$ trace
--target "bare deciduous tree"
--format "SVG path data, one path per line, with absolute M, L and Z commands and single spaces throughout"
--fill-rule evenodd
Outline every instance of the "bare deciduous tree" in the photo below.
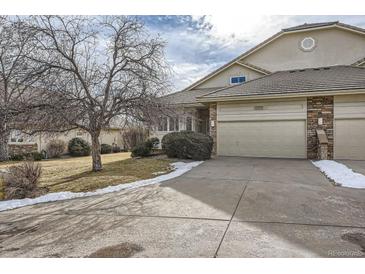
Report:
M 23 23 L 15 18 L 5 17 L 1 17 L 0 20 L 0 109 L 0 161 L 8 160 L 8 150 L 7 148 L 10 134 L 13 129 L 19 129 L 25 125 L 24 121 L 21 117 L 27 117 L 27 120 L 30 121 L 30 110 L 39 102 L 36 94 L 31 92 L 32 85 L 37 82 L 46 69 L 40 64 L 34 62 L 28 57 L 34 49 L 35 45 L 33 42 L 34 34 L 25 28 Z
M 43 67 L 47 67 L 47 72 L 38 84 L 43 87 L 42 101 L 46 107 L 41 110 L 48 114 L 43 116 L 43 120 L 52 119 L 62 120 L 70 126 L 74 126 L 85 130 L 91 135 L 92 145 L 92 171 L 98 171 L 102 169 L 99 138 L 101 130 L 109 127 L 111 123 L 121 117 L 125 117 L 148 123 L 157 117 L 161 107 L 158 98 L 166 88 L 166 67 L 164 59 L 164 42 L 157 37 L 151 37 L 140 22 L 133 18 L 120 16 L 87 17 L 77 16 L 33 16 L 28 22 L 30 30 L 37 33 L 37 50 L 32 53 L 31 59 Z M 40 119 L 41 124 L 48 124 Z

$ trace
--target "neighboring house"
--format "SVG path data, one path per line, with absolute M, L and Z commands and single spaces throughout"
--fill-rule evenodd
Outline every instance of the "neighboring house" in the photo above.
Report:
M 72 130 L 68 132 L 49 135 L 44 134 L 28 135 L 23 133 L 19 131 L 13 131 L 11 134 L 9 143 L 10 154 L 19 154 L 14 152 L 14 151 L 23 153 L 30 152 L 35 150 L 39 152 L 46 150 L 47 145 L 51 140 L 55 139 L 59 139 L 65 141 L 66 145 L 73 138 L 77 137 L 83 139 L 91 144 L 91 138 L 90 134 L 83 130 Z M 123 148 L 122 129 L 117 127 L 102 130 L 101 134 L 99 139 L 101 144 L 108 144 L 114 146 L 118 146 Z
M 214 154 L 225 156 L 239 156 L 326 159 L 365 159 L 365 29 L 336 22 L 325 23 L 306 24 L 290 28 L 284 29 L 215 71 L 181 91 L 165 96 L 167 100 L 176 106 L 178 117 L 165 119 L 153 134 L 160 138 L 168 132 L 189 129 L 210 134 L 214 140 Z

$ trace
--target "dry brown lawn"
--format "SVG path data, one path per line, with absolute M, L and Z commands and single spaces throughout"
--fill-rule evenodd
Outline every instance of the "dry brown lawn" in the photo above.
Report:
M 166 159 L 150 158 L 135 159 L 130 157 L 130 153 L 122 152 L 124 153 L 117 153 L 102 155 L 103 166 L 103 170 L 99 172 L 91 172 L 91 157 L 83 157 L 48 160 L 41 161 L 42 169 L 42 175 L 39 183 L 41 187 L 45 186 L 48 187 L 50 192 L 66 191 L 79 192 L 90 191 L 112 185 L 131 182 L 142 179 L 146 179 L 156 177 L 155 172 L 167 172 L 171 171 L 170 165 L 171 161 Z M 11 165 L 18 164 L 13 162 L 7 162 L 5 163 L 0 163 L 0 169 L 3 169 Z M 3 194 L 0 187 L 0 199 L 3 199 Z

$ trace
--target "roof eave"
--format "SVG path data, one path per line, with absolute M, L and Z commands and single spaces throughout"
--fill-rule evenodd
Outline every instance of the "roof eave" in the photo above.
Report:
M 307 97 L 323 96 L 340 95 L 364 94 L 365 94 L 365 88 L 362 89 L 351 89 L 329 90 L 318 90 L 301 92 L 289 93 L 282 93 L 262 95 L 249 95 L 227 96 L 213 97 L 207 98 L 201 97 L 197 98 L 197 102 L 204 103 L 219 102 L 234 101 L 257 100 L 269 99 L 284 98 Z

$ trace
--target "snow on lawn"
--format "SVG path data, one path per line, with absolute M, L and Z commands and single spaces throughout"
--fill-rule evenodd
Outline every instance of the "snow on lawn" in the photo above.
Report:
M 335 183 L 344 187 L 359 188 L 365 188 L 365 176 L 359 173 L 354 172 L 353 170 L 349 168 L 345 165 L 331 160 L 323 160 L 319 161 L 311 162 L 322 171 L 328 178 L 332 179 Z
M 201 164 L 203 161 L 197 161 L 193 162 L 186 163 L 182 162 L 177 162 L 170 164 L 174 167 L 174 171 L 164 175 L 149 179 L 137 181 L 131 183 L 121 184 L 113 186 L 109 186 L 95 191 L 85 192 L 59 192 L 51 193 L 35 198 L 30 198 L 0 201 L 0 211 L 2 211 L 35 204 L 56 201 L 66 200 L 75 198 L 86 197 L 103 194 L 120 191 L 127 189 L 131 189 L 140 187 L 159 183 L 180 176 L 185 173 L 189 171 L 193 168 Z

